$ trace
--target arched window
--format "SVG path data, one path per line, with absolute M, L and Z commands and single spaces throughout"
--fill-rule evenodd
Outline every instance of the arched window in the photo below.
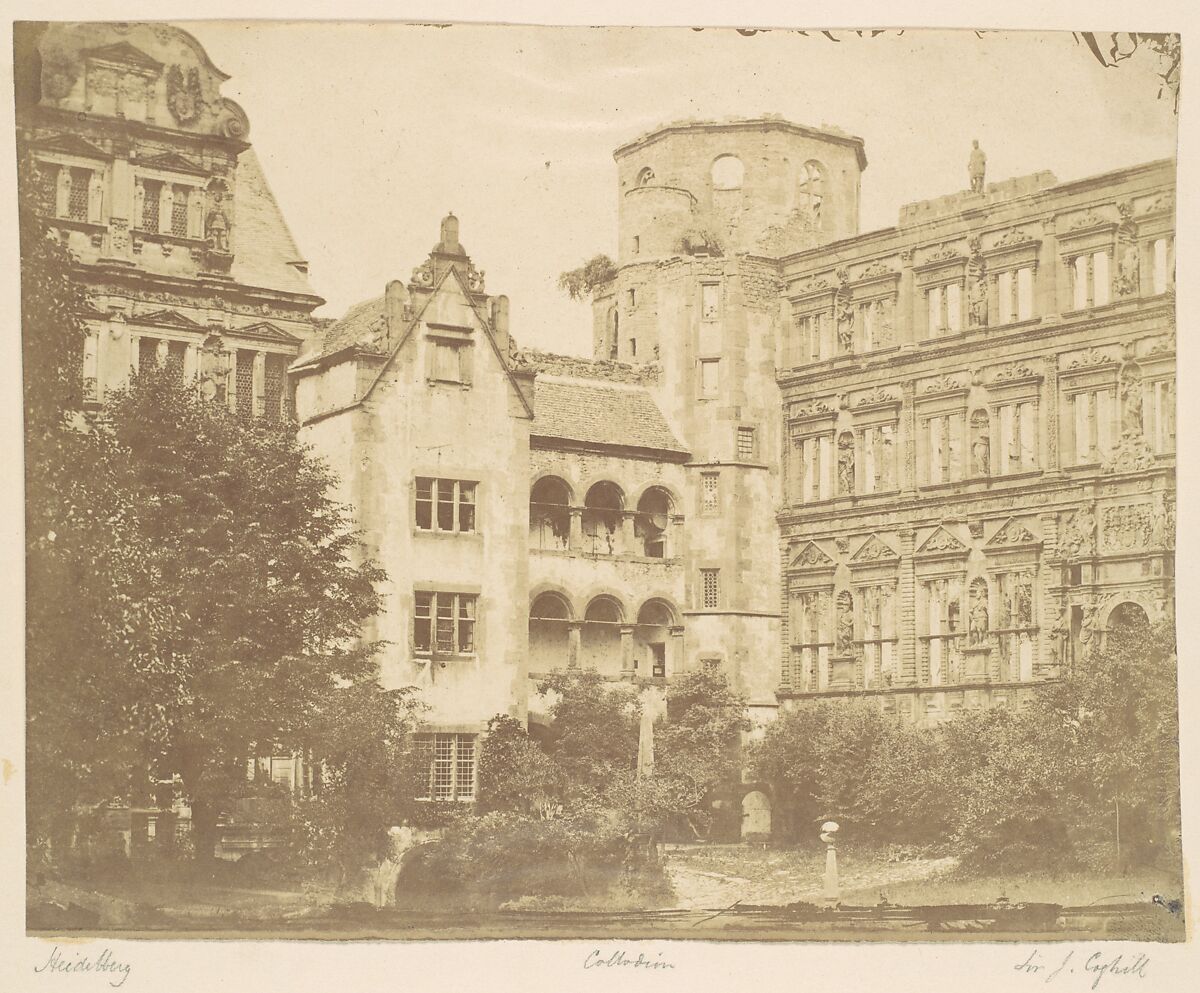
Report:
M 546 672 L 570 666 L 578 660 L 573 656 L 570 630 L 573 614 L 569 603 L 563 594 L 547 590 L 536 597 L 530 607 L 528 626 L 528 637 L 530 668 L 536 672 Z
M 1148 627 L 1149 621 L 1145 610 L 1138 604 L 1127 601 L 1121 603 L 1114 607 L 1109 616 L 1107 627 L 1109 632 L 1123 631 L 1129 633 Z
M 634 667 L 639 676 L 666 677 L 668 669 L 668 645 L 671 640 L 671 629 L 677 622 L 673 608 L 659 600 L 650 600 L 643 605 L 638 613 L 634 639 L 635 658 Z
M 799 192 L 799 207 L 811 214 L 815 221 L 820 222 L 822 204 L 824 195 L 824 169 L 818 162 L 809 161 L 802 167 Z
M 713 163 L 711 171 L 712 186 L 716 190 L 735 190 L 742 188 L 744 173 L 744 167 L 740 159 L 732 155 L 724 155 L 717 158 Z
M 624 496 L 620 488 L 615 483 L 603 481 L 595 484 L 589 489 L 585 498 L 582 525 L 586 550 L 594 554 L 614 554 L 618 549 L 618 533 L 624 513 Z
M 535 482 L 530 495 L 530 547 L 537 549 L 553 549 L 564 550 L 569 547 L 571 490 L 564 481 L 556 477 L 545 477 Z
M 669 494 L 659 487 L 651 487 L 639 498 L 635 520 L 635 532 L 643 554 L 647 557 L 664 558 L 668 557 L 668 534 L 671 511 L 671 502 Z
M 647 166 L 641 169 L 638 173 L 636 179 L 636 183 L 637 187 L 644 187 L 649 185 L 654 181 L 655 177 L 653 169 Z

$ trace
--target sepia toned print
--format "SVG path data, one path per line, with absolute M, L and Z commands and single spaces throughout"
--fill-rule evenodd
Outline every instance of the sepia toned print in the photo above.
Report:
M 622 102 L 614 67 L 668 38 L 734 67 L 783 51 L 864 66 L 874 57 L 942 75 L 980 50 L 1074 80 L 1116 69 L 1129 98 L 1112 142 L 1062 159 L 1073 171 L 995 175 L 1022 130 L 983 102 L 966 114 L 979 138 L 914 114 L 910 130 L 956 178 L 939 190 L 915 170 L 884 166 L 889 202 L 869 198 L 875 127 L 850 94 L 845 109 L 863 133 L 762 110 L 735 88 L 677 120 L 675 99 L 646 97 L 630 120 L 550 119 L 558 130 L 603 131 L 614 166 L 579 165 L 574 145 L 515 115 L 490 170 L 484 128 L 455 130 L 488 95 L 437 73 L 405 100 L 448 107 L 444 150 L 431 158 L 398 115 L 390 162 L 436 186 L 441 168 L 490 190 L 486 212 L 431 206 L 422 187 L 354 170 L 303 196 L 304 235 L 319 243 L 331 286 L 297 246 L 289 201 L 267 182 L 287 161 L 253 129 L 212 52 L 326 52 L 332 73 L 347 26 L 55 22 L 15 26 L 26 429 L 28 845 L 27 926 L 31 933 L 106 932 L 167 937 L 664 937 L 755 940 L 1184 939 L 1175 618 L 1175 160 L 1178 36 L 860 32 L 843 56 L 832 33 L 633 30 L 623 50 L 607 29 L 357 26 L 357 37 L 419 61 L 548 52 L 560 35 L 581 61 L 553 78 Z M 572 175 L 605 174 L 606 230 L 556 183 L 555 140 Z M 370 117 L 349 116 L 305 153 L 328 161 L 378 140 Z M 1075 104 L 1050 85 L 1028 113 L 1069 118 Z M 407 222 L 394 236 L 346 228 L 395 209 Z M 391 114 L 388 94 L 364 85 L 353 100 Z M 763 85 L 790 108 L 786 70 L 772 69 Z M 381 280 L 365 246 L 389 244 Z M 503 276 L 531 289 L 510 301 Z

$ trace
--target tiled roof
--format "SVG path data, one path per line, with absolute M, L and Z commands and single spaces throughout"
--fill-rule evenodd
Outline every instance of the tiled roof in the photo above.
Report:
M 676 439 L 659 408 L 647 389 L 611 383 L 538 376 L 535 389 L 535 417 L 531 429 L 531 435 L 585 443 L 632 447 L 687 453 L 687 449 Z
M 303 259 L 284 220 L 283 216 L 268 186 L 254 151 L 251 147 L 238 157 L 234 207 L 235 219 L 233 277 L 242 284 L 293 293 L 314 295 L 307 276 L 292 264 Z
M 382 343 L 385 335 L 384 312 L 384 298 L 380 296 L 354 305 L 341 317 L 327 323 L 320 329 L 313 343 L 317 354 L 328 355 L 353 345 L 374 351 L 383 352 Z

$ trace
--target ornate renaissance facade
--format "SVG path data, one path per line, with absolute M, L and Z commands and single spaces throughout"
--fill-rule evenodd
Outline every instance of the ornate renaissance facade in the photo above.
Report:
M 85 379 L 94 402 L 148 362 L 177 368 L 183 377 L 199 379 L 208 395 L 225 397 L 232 408 L 250 416 L 285 417 L 288 367 L 312 332 L 311 312 L 323 302 L 309 287 L 307 269 L 272 196 L 248 137 L 249 123 L 240 106 L 219 94 L 226 77 L 189 33 L 165 24 L 16 24 L 18 148 L 32 172 L 38 206 L 76 256 L 93 309 L 86 315 Z
M 919 722 L 942 720 L 962 708 L 1018 705 L 1036 682 L 1055 677 L 1108 628 L 1138 615 L 1157 620 L 1172 614 L 1175 495 L 1174 165 L 1162 161 L 1060 185 L 1046 173 L 903 207 L 897 227 L 866 234 L 781 260 L 790 320 L 779 374 L 786 431 L 786 496 L 779 516 L 782 565 L 783 652 L 779 698 L 786 707 L 824 696 L 866 696 L 891 713 Z

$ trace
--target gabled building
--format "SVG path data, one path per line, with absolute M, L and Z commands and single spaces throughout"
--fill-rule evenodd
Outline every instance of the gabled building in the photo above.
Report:
M 92 301 L 85 352 L 85 376 L 94 402 L 146 363 L 172 365 L 247 416 L 284 417 L 287 413 L 286 369 L 312 333 L 311 312 L 323 302 L 309 287 L 306 262 L 295 245 L 249 141 L 249 123 L 242 109 L 219 92 L 226 78 L 189 33 L 167 24 L 54 22 L 15 24 L 18 152 L 34 176 L 37 204 L 79 260 L 80 274 Z

